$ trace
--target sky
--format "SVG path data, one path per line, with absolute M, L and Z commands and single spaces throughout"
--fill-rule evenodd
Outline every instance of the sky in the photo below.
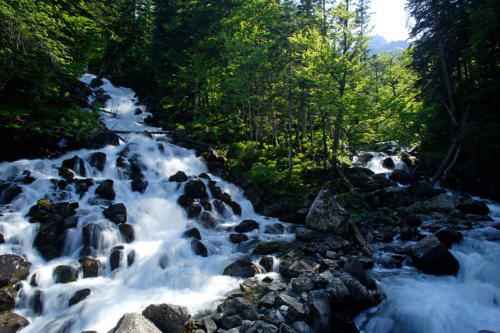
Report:
M 387 41 L 404 40 L 408 39 L 408 35 L 406 26 L 407 16 L 404 9 L 406 1 L 404 0 L 371 0 L 371 24 L 373 28 L 372 35 L 382 35 Z

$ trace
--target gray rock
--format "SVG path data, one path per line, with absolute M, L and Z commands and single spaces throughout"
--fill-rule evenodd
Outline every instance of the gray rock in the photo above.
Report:
M 262 267 L 267 271 L 265 272 L 271 272 L 273 267 L 274 260 L 273 257 L 267 256 L 262 256 L 259 262 Z
M 224 303 L 220 304 L 217 308 L 218 312 L 221 312 L 228 316 L 232 316 L 233 315 L 242 313 L 245 310 L 250 309 L 254 309 L 254 307 L 252 303 L 245 298 L 243 297 L 235 297 L 225 301 Z
M 126 223 L 127 219 L 127 210 L 124 204 L 122 203 L 118 203 L 120 204 L 113 204 L 103 211 L 103 215 L 108 219 L 116 224 L 119 224 Z
M 226 329 L 230 329 L 240 325 L 242 323 L 242 319 L 237 315 L 233 315 L 229 316 L 226 315 L 221 318 L 221 324 L 222 328 Z
M 14 333 L 23 328 L 29 325 L 31 323 L 27 319 L 17 314 L 9 312 L 0 312 L 0 333 Z
M 231 242 L 237 244 L 248 240 L 248 236 L 244 234 L 230 234 L 230 236 L 229 237 Z
M 100 264 L 100 260 L 98 259 L 86 257 L 87 258 L 80 258 L 79 261 L 80 265 L 81 263 L 83 274 L 83 278 L 96 277 L 99 275 Z
M 276 291 L 272 291 L 262 296 L 258 303 L 259 308 L 260 307 L 272 307 L 274 306 L 276 302 L 276 297 L 280 294 Z
M 15 305 L 16 293 L 14 289 L 10 287 L 5 287 L 0 289 L 0 312 L 7 311 L 9 311 L 14 308 Z
M 424 273 L 436 275 L 456 275 L 459 269 L 459 265 L 457 260 L 435 236 L 431 235 L 412 245 L 410 249 L 411 251 L 411 256 L 415 263 L 416 267 L 423 271 Z
M 223 274 L 236 277 L 252 277 L 259 273 L 257 266 L 248 259 L 239 259 L 226 267 Z
M 192 238 L 197 240 L 201 240 L 202 239 L 200 231 L 196 228 L 191 228 L 183 233 L 182 236 L 188 238 Z
M 217 330 L 217 326 L 214 320 L 210 318 L 205 318 L 198 320 L 197 323 L 201 329 L 203 329 L 204 332 L 209 333 L 213 333 Z
M 241 329 L 241 333 L 276 333 L 278 332 L 278 328 L 272 324 L 266 323 L 262 321 L 252 321 L 246 320 L 242 322 Z
M 74 294 L 69 301 L 68 304 L 69 307 L 74 305 L 82 301 L 88 297 L 91 293 L 91 290 L 88 288 L 84 288 L 86 289 L 82 289 L 74 293 Z
M 67 283 L 71 282 L 76 281 L 76 271 L 73 267 L 65 265 L 60 265 L 56 267 L 55 267 L 53 271 L 53 276 L 55 280 L 56 283 Z
M 235 231 L 239 233 L 243 233 L 251 231 L 259 228 L 259 224 L 254 220 L 243 220 L 240 224 L 235 227 Z
M 296 240 L 301 241 L 308 242 L 316 240 L 323 240 L 325 237 L 325 235 L 317 231 L 308 229 L 306 228 L 300 227 L 295 230 L 296 238 Z
M 127 313 L 121 317 L 116 326 L 111 330 L 107 333 L 162 333 L 152 322 L 142 315 L 137 313 Z M 210 331 L 206 333 L 211 333 Z
M 89 164 L 94 167 L 101 171 L 103 171 L 106 164 L 106 161 L 107 157 L 105 153 L 100 152 L 96 152 L 92 154 L 90 158 Z
M 31 266 L 31 262 L 26 262 L 22 257 L 12 254 L 6 254 L 4 255 L 0 255 L 0 288 L 2 287 L 16 284 L 18 282 L 27 278 L 29 274 Z
M 167 304 L 152 304 L 147 307 L 141 314 L 148 319 L 158 328 L 163 332 L 179 333 L 184 332 L 191 316 L 189 309 L 183 306 Z
M 331 319 L 331 313 L 332 311 L 329 300 L 327 290 L 317 290 L 311 291 L 308 295 L 309 305 L 315 332 L 331 332 L 333 329 Z
M 284 293 L 280 293 L 276 298 L 275 305 L 280 306 L 285 305 L 288 309 L 285 317 L 286 317 L 288 321 L 294 321 L 303 318 L 307 315 L 307 309 L 296 299 Z
M 315 285 L 313 281 L 309 278 L 305 276 L 299 276 L 301 277 L 291 279 L 291 286 L 292 290 L 298 294 L 300 294 L 304 292 L 308 292 L 314 289 Z
M 482 201 L 480 201 L 469 199 L 464 199 L 466 200 L 461 200 L 457 206 L 457 209 L 461 211 L 466 214 L 483 215 L 483 216 L 488 214 L 489 213 L 489 209 L 487 205 Z
M 281 243 L 276 241 L 264 241 L 259 243 L 252 253 L 255 254 L 266 255 L 278 252 L 280 248 Z
M 120 234 L 122 235 L 124 242 L 129 243 L 133 242 L 135 238 L 135 235 L 134 230 L 132 226 L 128 224 L 119 224 L 119 226 Z
M 111 271 L 112 271 L 120 267 L 123 256 L 123 247 L 121 246 L 117 246 L 113 248 L 109 259 Z
M 463 238 L 463 234 L 459 231 L 445 228 L 443 228 L 434 233 L 436 234 L 435 235 L 439 241 L 443 243 L 447 248 L 451 248 L 452 243 L 457 243 Z
M 324 189 L 319 192 L 312 205 L 306 217 L 306 226 L 313 229 L 323 232 L 329 232 L 340 235 L 347 235 L 349 214 L 333 197 L 332 193 L 328 189 Z
M 114 200 L 116 195 L 113 186 L 113 180 L 109 179 L 107 179 L 100 184 L 95 191 L 95 194 L 99 195 L 102 198 L 108 200 Z
M 74 171 L 79 175 L 83 177 L 87 176 L 86 175 L 86 171 L 84 161 L 79 157 L 75 155 L 73 158 L 65 160 L 62 162 L 62 166 L 66 168 L 70 169 Z
M 309 333 L 313 332 L 311 328 L 308 324 L 303 321 L 298 321 L 293 323 L 293 329 L 298 333 Z
M 441 194 L 433 198 L 428 201 L 424 202 L 424 208 L 437 211 L 444 212 L 451 212 L 456 208 L 460 201 L 460 197 L 445 194 Z

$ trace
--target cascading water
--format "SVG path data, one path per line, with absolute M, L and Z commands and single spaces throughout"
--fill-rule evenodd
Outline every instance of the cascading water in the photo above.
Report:
M 130 134 L 120 146 L 108 146 L 97 151 L 83 150 L 72 152 L 53 160 L 21 160 L 10 163 L 0 163 L 0 179 L 12 179 L 29 169 L 35 182 L 21 185 L 22 191 L 9 205 L 1 207 L 0 232 L 4 235 L 5 243 L 0 245 L 0 254 L 12 253 L 24 256 L 32 264 L 30 276 L 22 284 L 15 310 L 31 322 L 22 332 L 80 332 L 86 330 L 108 332 L 125 312 L 140 312 L 148 305 L 154 303 L 167 303 L 187 306 L 193 314 L 214 309 L 216 301 L 221 299 L 225 293 L 237 287 L 240 279 L 221 275 L 226 266 L 243 255 L 244 248 L 236 246 L 228 240 L 229 228 L 244 219 L 253 219 L 259 222 L 260 228 L 247 234 L 252 238 L 290 238 L 290 235 L 272 235 L 265 232 L 266 226 L 276 224 L 277 220 L 259 217 L 240 189 L 211 174 L 211 179 L 241 205 L 242 216 L 235 216 L 227 204 L 224 214 L 212 213 L 219 223 L 215 228 L 208 228 L 187 217 L 184 209 L 177 204 L 177 199 L 184 191 L 184 184 L 168 181 L 169 177 L 180 170 L 193 177 L 207 171 L 206 164 L 191 151 L 170 144 L 165 136 L 157 135 L 151 138 L 141 134 Z M 46 261 L 32 245 L 39 227 L 39 223 L 30 223 L 26 216 L 30 208 L 42 198 L 58 202 L 78 202 L 77 225 L 67 231 L 61 257 Z M 113 86 L 108 80 L 104 80 L 103 88 L 110 97 L 102 120 L 109 129 L 124 131 L 153 131 L 157 129 L 143 125 L 147 113 L 137 114 L 133 90 Z M 89 230 L 95 258 L 99 259 L 102 266 L 98 277 L 83 278 L 81 271 L 75 282 L 65 284 L 54 281 L 53 269 L 60 265 L 78 266 L 78 259 L 84 246 L 82 233 L 85 226 Z M 127 223 L 133 227 L 135 239 L 132 243 L 126 243 L 117 225 L 105 218 L 102 211 L 111 202 L 98 198 L 94 193 L 100 182 L 111 178 L 116 195 L 112 203 L 124 203 L 128 213 Z M 60 179 L 56 166 L 75 155 L 82 157 L 88 177 L 92 177 L 94 184 L 80 197 L 71 185 L 59 190 L 54 179 Z M 131 191 L 131 179 L 116 166 L 119 156 L 131 158 L 140 166 L 143 178 L 148 184 L 144 193 Z M 193 251 L 190 240 L 181 236 L 190 227 L 196 227 L 201 231 L 202 241 L 208 250 L 208 257 L 197 256 Z M 92 154 L 98 151 L 106 154 L 107 162 L 101 171 L 89 164 Z M 68 307 L 68 302 L 77 290 L 90 288 L 90 295 L 83 301 Z M 118 269 L 111 270 L 110 255 L 118 247 L 121 252 Z M 43 308 L 40 314 L 33 312 L 33 301 L 41 293 Z M 88 83 L 96 76 L 86 75 L 81 80 Z M 36 280 L 36 287 L 29 283 Z
M 500 331 L 500 261 L 500 230 L 492 227 L 500 222 L 500 205 L 493 202 L 487 202 L 493 222 L 482 222 L 478 228 L 464 232 L 464 237 L 458 244 L 454 244 L 451 251 L 458 261 L 460 267 L 457 276 L 435 276 L 423 274 L 415 268 L 405 265 L 401 268 L 385 268 L 377 263 L 371 273 L 380 281 L 380 286 L 386 297 L 380 305 L 364 312 L 356 319 L 356 323 L 362 332 L 444 333 L 469 333 L 481 330 Z M 366 166 L 375 172 L 388 172 L 381 167 L 382 155 L 374 157 Z M 374 257 L 392 256 L 386 249 L 396 247 L 400 243 L 397 239 L 391 246 L 381 246 L 375 252 Z

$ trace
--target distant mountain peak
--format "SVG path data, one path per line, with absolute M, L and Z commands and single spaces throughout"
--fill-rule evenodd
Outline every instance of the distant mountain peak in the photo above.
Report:
M 376 54 L 384 52 L 402 51 L 406 49 L 409 45 L 406 41 L 402 40 L 388 42 L 383 36 L 379 35 L 374 35 L 369 42 L 370 43 L 369 48 L 372 54 Z

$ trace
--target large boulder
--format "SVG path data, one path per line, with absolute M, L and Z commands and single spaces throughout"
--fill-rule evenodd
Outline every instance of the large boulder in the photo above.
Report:
M 169 177 L 169 182 L 177 182 L 181 183 L 182 182 L 186 182 L 188 179 L 187 175 L 182 171 L 178 171 L 177 173 Z
M 459 269 L 459 265 L 457 260 L 435 236 L 431 235 L 410 246 L 410 254 L 417 268 L 428 274 L 439 275 L 456 275 Z
M 115 192 L 113 186 L 113 180 L 107 179 L 100 184 L 94 192 L 102 198 L 108 200 L 114 200 L 115 198 Z
M 101 152 L 96 152 L 91 155 L 89 163 L 92 166 L 96 168 L 100 171 L 103 171 L 106 164 L 107 157 L 105 153 Z
M 235 227 L 235 231 L 241 233 L 245 233 L 259 228 L 259 224 L 254 220 L 243 220 L 240 224 Z
M 471 199 L 465 199 L 460 201 L 456 208 L 466 214 L 482 215 L 486 215 L 489 213 L 489 209 L 487 205 L 482 201 L 475 200 Z
M 11 287 L 10 286 L 6 287 L 0 288 L 0 312 L 7 311 L 9 311 L 14 308 L 15 304 L 16 294 L 15 290 Z
M 9 312 L 0 312 L 0 333 L 14 333 L 23 328 L 29 325 L 29 321 L 25 318 L 17 314 Z
M 142 315 L 137 313 L 127 313 L 122 316 L 115 327 L 107 333 L 161 333 L 161 331 L 148 319 Z
M 122 203 L 118 203 L 120 204 L 115 204 L 110 206 L 106 209 L 103 212 L 103 214 L 106 218 L 115 223 L 118 224 L 126 223 L 127 219 L 127 211 L 125 205 Z
M 248 277 L 252 277 L 259 273 L 259 271 L 256 265 L 252 263 L 249 259 L 240 259 L 227 266 L 224 270 L 223 274 L 236 277 L 242 277 L 246 278 Z
M 444 228 L 441 229 L 435 232 L 435 235 L 439 241 L 443 243 L 447 248 L 451 248 L 452 243 L 457 243 L 463 238 L 463 234 L 460 232 L 456 230 Z
M 63 284 L 72 282 L 76 281 L 76 269 L 70 266 L 64 265 L 60 265 L 56 267 L 55 267 L 53 271 L 53 276 L 56 283 L 63 283 Z
M 348 231 L 349 225 L 348 221 L 349 217 L 349 213 L 334 199 L 332 194 L 328 189 L 324 189 L 319 192 L 312 205 L 306 218 L 306 224 L 309 228 L 324 232 L 328 232 L 340 235 L 345 235 Z
M 83 273 L 83 278 L 96 277 L 99 275 L 99 271 L 101 264 L 99 259 L 92 258 L 88 257 L 85 258 L 81 258 L 80 257 L 79 262 L 81 265 Z
M 314 290 L 316 291 L 311 291 L 308 295 L 309 306 L 314 325 L 314 332 L 329 332 L 333 331 L 332 322 L 332 318 L 331 314 L 332 310 L 330 304 L 328 293 L 324 290 Z
M 126 243 L 130 243 L 134 241 L 135 237 L 133 226 L 132 226 L 128 224 L 119 224 L 119 229 L 123 239 Z
M 62 162 L 62 166 L 68 169 L 70 169 L 74 171 L 79 175 L 83 177 L 87 176 L 86 175 L 85 163 L 84 162 L 79 156 L 75 155 L 73 158 L 67 159 Z
M 26 262 L 22 257 L 12 254 L 6 254 L 0 256 L 0 288 L 2 287 L 16 284 L 18 282 L 27 278 L 29 274 L 31 266 L 31 262 Z
M 191 316 L 189 309 L 183 306 L 167 304 L 150 304 L 141 314 L 148 319 L 157 327 L 163 332 L 173 333 L 177 333 L 186 332 L 188 323 Z
M 408 185 L 414 183 L 416 178 L 414 174 L 401 169 L 397 169 L 392 172 L 392 174 L 388 178 L 392 180 L 403 185 Z
M 441 194 L 432 198 L 428 201 L 424 202 L 424 208 L 435 211 L 444 212 L 448 213 L 455 210 L 460 201 L 460 197 L 445 194 Z
M 185 194 L 190 198 L 197 199 L 208 198 L 208 193 L 207 195 L 206 187 L 203 181 L 196 179 L 198 180 L 194 180 L 188 181 L 185 185 Z
M 391 157 L 386 157 L 382 162 L 382 166 L 387 169 L 392 170 L 395 168 L 395 164 Z

